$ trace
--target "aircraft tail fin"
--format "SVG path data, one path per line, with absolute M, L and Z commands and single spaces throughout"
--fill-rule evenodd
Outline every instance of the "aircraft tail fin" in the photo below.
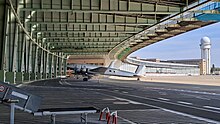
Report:
M 145 65 L 139 65 L 135 72 L 136 75 L 139 76 L 143 76 L 145 74 L 146 70 L 146 69 Z

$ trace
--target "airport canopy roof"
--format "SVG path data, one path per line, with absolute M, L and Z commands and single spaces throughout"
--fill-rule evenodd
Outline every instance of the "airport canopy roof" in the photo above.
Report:
M 44 47 L 52 52 L 61 52 L 67 55 L 78 56 L 103 56 L 108 55 L 112 58 L 122 59 L 133 51 L 151 44 L 143 44 L 139 47 L 135 47 L 144 41 L 155 37 L 155 32 L 132 40 L 135 41 L 125 45 L 121 43 L 132 37 L 137 37 L 138 33 L 158 23 L 166 17 L 183 11 L 183 8 L 192 3 L 197 2 L 196 0 L 19 0 L 20 19 L 33 37 L 39 43 Z M 162 40 L 162 38 L 157 40 Z

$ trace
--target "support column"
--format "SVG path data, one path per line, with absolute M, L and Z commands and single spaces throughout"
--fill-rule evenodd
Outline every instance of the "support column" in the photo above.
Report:
M 47 77 L 46 72 L 46 65 L 47 67 L 46 63 L 47 61 L 46 57 L 46 53 L 47 52 L 43 51 L 43 79 L 46 79 L 46 75 Z
M 58 57 L 58 76 L 61 76 L 62 74 L 62 58 Z M 57 54 L 60 56 L 61 56 L 61 54 Z
M 10 7 L 8 15 L 9 17 L 8 32 L 7 30 L 8 35 L 6 36 L 7 40 L 7 45 L 6 50 L 7 55 L 6 59 L 7 61 L 6 66 L 7 64 L 6 72 L 7 70 L 6 75 L 6 82 L 10 82 L 11 84 L 15 84 L 16 72 L 15 74 L 16 69 L 15 66 L 16 68 L 16 60 L 15 62 L 17 55 L 18 38 L 18 26 L 16 22 L 15 18 L 13 18 L 13 13 L 11 9 Z
M 26 40 L 25 55 L 25 70 L 24 77 L 24 81 L 30 81 L 30 77 L 31 67 L 31 63 L 30 65 L 31 61 L 30 63 L 31 59 L 32 46 L 32 42 L 28 40 Z
M 17 54 L 17 58 L 16 60 L 17 64 L 15 65 L 17 65 L 16 69 L 17 67 L 16 78 L 16 83 L 23 83 L 24 79 L 25 65 L 24 66 L 25 61 L 24 63 L 25 59 L 25 52 L 26 40 L 26 36 L 22 29 L 19 26 L 18 28 L 18 43 Z M 26 26 L 25 23 L 24 24 L 23 22 L 24 26 Z M 22 13 L 25 15 L 25 12 Z M 22 18 L 25 20 L 25 17 Z
M 49 54 L 49 59 L 48 64 L 49 62 L 48 68 L 48 73 L 49 71 L 48 75 L 48 78 L 52 78 L 52 69 L 53 55 L 51 54 Z
M 54 56 L 54 78 L 58 77 L 57 76 L 57 63 L 58 57 L 56 56 Z
M 68 75 L 66 74 L 67 70 L 67 60 L 65 58 L 63 61 L 63 69 L 64 75 Z
M 31 75 L 31 80 L 36 80 L 37 77 L 36 68 L 37 54 L 37 45 L 36 44 L 32 44 L 32 56 L 31 60 L 32 60 L 31 64 L 32 68 Z
M 37 80 L 43 79 L 42 78 L 42 49 L 38 48 L 38 53 L 37 64 L 37 68 L 38 70 L 37 73 L 38 71 L 37 76 Z
M 8 21 L 8 15 L 7 17 L 8 9 L 8 5 L 6 4 L 6 0 L 1 0 L 0 3 L 0 81 L 6 82 L 5 81 L 5 59 L 6 55 L 5 57 L 6 40 L 6 36 Z

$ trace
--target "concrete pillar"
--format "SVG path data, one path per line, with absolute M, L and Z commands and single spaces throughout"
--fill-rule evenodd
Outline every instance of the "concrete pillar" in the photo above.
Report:
M 33 73 L 33 71 L 30 75 L 30 79 L 31 81 L 36 80 L 36 73 Z
M 47 73 L 43 73 L 43 77 L 41 78 L 46 79 L 47 79 Z
M 4 81 L 9 82 L 11 83 L 9 84 L 15 84 L 15 76 L 16 78 L 15 74 L 17 73 L 13 72 L 6 72 L 6 80 Z
M 49 73 L 48 76 L 49 79 L 52 78 L 52 73 Z
M 6 35 L 8 23 L 8 4 L 6 4 L 6 0 L 1 0 L 0 3 L 0 79 L 1 81 L 5 81 L 5 70 L 4 72 L 5 66 L 5 61 L 6 55 L 5 57 L 6 53 L 5 55 L 6 43 Z
M 48 59 L 49 59 L 48 64 L 48 70 L 49 74 L 48 72 L 48 78 L 52 78 L 52 71 L 53 59 L 53 55 L 51 54 L 47 55 L 49 56 Z
M 61 76 L 62 74 L 62 58 L 58 57 L 58 76 Z M 60 53 L 59 55 L 61 55 Z
M 42 74 L 41 73 L 37 73 L 37 80 L 41 80 L 42 78 Z
M 57 63 L 58 57 L 56 56 L 54 56 L 54 78 L 58 77 L 57 76 Z
M 5 71 L 4 70 L 0 70 L 0 81 L 5 82 L 5 76 L 6 78 L 5 74 Z
M 63 60 L 63 64 L 64 68 L 63 66 L 64 74 L 64 75 L 68 75 L 66 74 L 67 70 L 67 60 L 65 59 Z
M 26 72 L 24 74 L 24 81 L 27 81 L 25 82 L 30 81 L 30 73 Z
M 24 79 L 24 77 L 23 72 L 16 72 L 16 83 L 23 83 Z

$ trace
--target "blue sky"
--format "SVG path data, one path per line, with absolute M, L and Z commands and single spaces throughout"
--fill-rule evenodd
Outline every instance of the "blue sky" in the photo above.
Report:
M 201 58 L 200 48 L 199 44 L 202 37 L 207 36 L 210 38 L 212 46 L 211 49 L 211 63 L 216 65 L 214 66 L 216 66 L 220 67 L 220 23 L 217 23 L 204 27 L 191 31 L 185 33 L 159 42 L 148 46 L 141 49 L 131 54 L 130 56 L 137 56 L 143 58 L 158 58 L 163 60 L 180 59 L 190 59 Z

